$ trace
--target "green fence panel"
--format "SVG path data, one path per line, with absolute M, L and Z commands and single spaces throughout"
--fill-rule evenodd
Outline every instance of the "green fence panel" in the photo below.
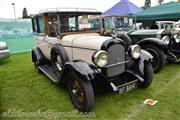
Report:
M 7 43 L 8 47 L 11 51 L 12 53 L 17 52 L 30 51 L 34 45 L 35 42 L 33 36 L 31 21 L 30 19 L 17 19 L 16 21 L 12 19 L 0 19 L 0 41 L 5 41 Z

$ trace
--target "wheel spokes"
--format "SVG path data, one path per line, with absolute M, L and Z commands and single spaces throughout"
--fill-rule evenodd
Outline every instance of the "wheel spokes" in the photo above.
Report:
M 74 80 L 72 83 L 72 92 L 76 100 L 77 100 L 78 104 L 82 104 L 86 101 L 85 100 L 84 92 L 79 81 L 78 80 Z

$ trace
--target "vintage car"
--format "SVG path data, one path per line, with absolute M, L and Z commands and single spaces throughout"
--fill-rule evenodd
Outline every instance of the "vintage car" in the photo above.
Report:
M 112 32 L 112 35 L 122 39 L 129 45 L 133 44 L 137 44 L 141 46 L 141 48 L 149 52 L 153 57 L 152 65 L 155 73 L 159 72 L 165 65 L 166 62 L 176 62 L 180 57 L 180 32 L 173 32 L 172 34 L 172 31 L 165 29 L 152 29 L 146 30 L 148 29 L 140 30 L 131 30 L 127 32 L 120 29 L 117 29 Z
M 156 21 L 156 23 L 158 27 L 158 29 L 168 29 L 169 30 L 176 29 L 180 28 L 180 21 L 174 22 L 176 21 Z
M 137 24 L 136 22 L 134 27 L 132 18 L 128 18 L 115 16 L 107 16 L 109 17 L 104 17 L 102 18 L 103 30 L 102 35 L 105 36 L 112 36 L 122 38 L 126 42 L 128 46 L 132 44 L 137 44 L 141 46 L 141 48 L 146 50 L 152 54 L 153 58 L 152 65 L 155 73 L 159 72 L 165 65 L 166 62 L 176 62 L 177 60 L 180 56 L 180 41 L 179 43 L 180 35 L 179 33 L 180 29 L 178 28 L 174 28 L 178 26 L 174 23 L 179 24 L 176 22 L 171 23 L 173 22 L 161 21 L 157 22 L 157 23 L 159 27 L 158 29 L 146 29 L 140 30 L 142 29 L 137 30 Z M 160 29 L 162 28 L 168 28 L 166 29 Z
M 9 57 L 10 55 L 10 51 L 7 47 L 6 42 L 4 42 L 0 41 L 0 61 L 1 61 Z
M 132 45 L 126 48 L 126 44 L 120 39 L 112 37 L 100 36 L 99 24 L 99 20 L 91 22 L 93 18 L 97 18 L 99 15 L 101 13 L 93 9 L 66 9 L 59 8 L 55 9 L 48 9 L 44 10 L 37 14 L 32 17 L 32 24 L 34 35 L 36 39 L 36 44 L 31 53 L 33 62 L 37 71 L 46 75 L 54 82 L 58 84 L 66 83 L 69 95 L 72 102 L 76 108 L 80 111 L 84 112 L 88 112 L 92 110 L 94 102 L 94 89 L 98 89 L 95 85 L 103 86 L 102 87 L 116 93 L 120 93 L 128 91 L 133 89 L 137 87 L 143 88 L 147 88 L 152 82 L 153 78 L 153 70 L 150 61 L 152 60 L 152 56 L 147 52 L 141 49 L 139 45 Z

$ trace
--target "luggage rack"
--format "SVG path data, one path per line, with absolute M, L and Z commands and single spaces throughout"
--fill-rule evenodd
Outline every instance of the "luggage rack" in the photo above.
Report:
M 89 8 L 48 8 L 46 9 L 40 10 L 39 13 L 50 12 L 100 12 L 96 10 L 97 9 Z

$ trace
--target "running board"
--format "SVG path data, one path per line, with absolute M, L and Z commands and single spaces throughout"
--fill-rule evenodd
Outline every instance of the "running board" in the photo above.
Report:
M 53 82 L 58 83 L 59 79 L 55 73 L 54 74 L 55 70 L 51 67 L 53 66 L 47 64 L 45 65 L 39 66 L 38 68 L 52 80 Z

